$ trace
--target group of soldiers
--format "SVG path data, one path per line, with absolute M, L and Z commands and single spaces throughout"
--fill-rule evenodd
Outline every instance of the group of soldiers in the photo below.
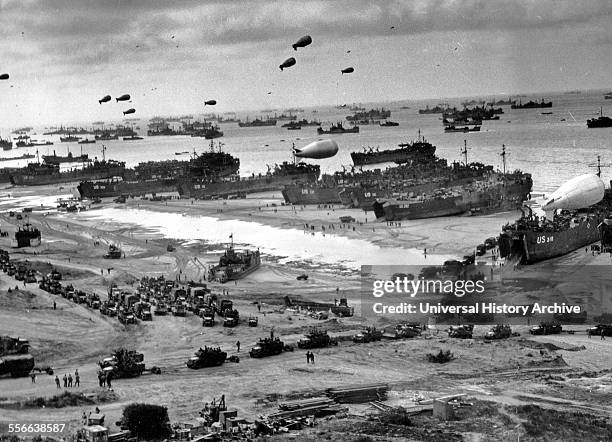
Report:
M 113 375 L 112 371 L 108 371 L 106 372 L 102 370 L 99 370 L 98 373 L 99 386 L 101 387 L 105 387 L 112 388 L 112 383 Z
M 67 374 L 64 374 L 63 379 L 62 377 L 63 383 L 64 388 L 80 387 L 80 376 L 76 368 L 74 375 L 74 379 L 71 373 Z M 62 388 L 60 378 L 56 374 L 55 379 L 56 386 L 58 389 Z

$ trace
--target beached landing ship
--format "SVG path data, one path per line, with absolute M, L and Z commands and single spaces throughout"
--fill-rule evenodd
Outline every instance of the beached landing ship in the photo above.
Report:
M 60 168 L 58 164 L 41 164 L 31 163 L 26 167 L 12 174 L 10 178 L 13 185 L 41 185 L 62 183 L 81 180 L 109 178 L 115 176 L 122 176 L 125 170 L 125 163 L 112 160 L 106 160 L 98 161 L 96 158 L 93 162 L 81 169 L 75 169 L 64 172 L 60 172 Z
M 405 200 L 374 202 L 373 207 L 377 219 L 384 219 L 388 221 L 394 221 L 458 215 L 465 213 L 476 215 L 519 209 L 531 191 L 532 183 L 531 175 L 518 171 L 511 174 L 492 173 L 484 179 L 475 180 L 468 185 L 464 185 L 454 188 L 441 188 L 431 194 Z
M 201 179 L 210 180 L 233 175 L 239 170 L 240 160 L 227 153 L 221 151 L 221 145 L 216 151 L 214 142 L 210 142 L 210 150 L 198 155 L 194 152 L 193 157 L 188 161 L 171 160 L 154 162 L 152 161 L 141 163 L 132 170 L 126 170 L 121 179 L 117 178 L 100 180 L 92 180 L 82 181 L 77 187 L 82 198 L 92 198 L 115 197 L 123 195 L 138 196 L 172 192 L 178 192 L 178 178 L 189 179 Z
M 459 167 L 476 173 L 462 182 L 454 185 L 440 186 L 434 190 L 421 195 L 389 201 L 377 200 L 373 205 L 373 209 L 377 218 L 392 221 L 416 219 L 456 215 L 467 213 L 477 215 L 519 209 L 527 198 L 531 191 L 533 182 L 530 174 L 517 171 L 510 173 L 506 173 L 506 151 L 504 146 L 501 153 L 503 161 L 503 172 L 495 172 L 492 167 L 477 163 L 468 164 L 467 157 L 467 146 L 461 151 L 465 156 L 465 165 Z M 476 175 L 481 171 L 480 176 Z
M 209 270 L 208 280 L 215 280 L 224 283 L 228 281 L 240 279 L 244 277 L 258 269 L 261 263 L 261 259 L 259 250 L 253 251 L 236 252 L 233 245 L 233 234 L 232 237 L 232 244 L 226 250 L 223 256 L 220 257 L 218 265 Z
M 529 264 L 564 255 L 600 240 L 600 226 L 612 209 L 612 192 L 609 188 L 604 191 L 602 181 L 596 175 L 582 175 L 566 183 L 555 192 L 542 208 L 555 211 L 544 217 L 538 217 L 527 207 L 521 218 L 514 223 L 504 226 L 499 237 L 500 257 L 518 260 L 523 263 Z M 554 213 L 560 209 L 560 213 Z
M 366 150 L 364 147 L 364 152 L 352 152 L 351 155 L 354 165 L 358 166 L 365 165 L 388 162 L 394 162 L 398 164 L 406 163 L 418 158 L 431 157 L 435 154 L 436 148 L 419 135 L 419 140 L 412 143 L 404 143 L 399 145 L 400 149 L 385 150 L 381 151 L 372 149 Z
M 210 199 L 236 196 L 243 197 L 249 193 L 262 192 L 280 190 L 285 186 L 297 183 L 313 183 L 318 179 L 320 172 L 320 166 L 301 163 L 294 163 L 284 162 L 267 173 L 244 178 L 236 174 L 212 179 L 207 177 L 200 178 L 193 177 L 178 179 L 178 191 L 181 196 L 200 199 Z

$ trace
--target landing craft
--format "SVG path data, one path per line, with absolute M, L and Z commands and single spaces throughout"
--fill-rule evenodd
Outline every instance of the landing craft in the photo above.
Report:
M 341 70 L 342 75 L 343 74 L 347 74 L 352 73 L 354 72 L 354 68 L 352 67 L 348 67 L 346 68 Z
M 116 99 L 117 102 L 122 101 L 127 101 L 131 98 L 129 94 L 125 94 L 117 98 Z
M 133 114 L 135 113 L 135 109 L 133 108 L 131 108 L 125 111 L 123 111 L 123 113 L 124 115 L 129 114 Z
M 551 212 L 557 209 L 565 209 L 572 210 L 586 208 L 597 203 L 603 199 L 604 195 L 604 184 L 600 178 L 595 174 L 585 174 L 574 178 L 564 183 L 554 192 L 549 197 L 545 202 L 541 208 L 546 212 Z
M 287 68 L 292 66 L 296 64 L 296 62 L 295 58 L 291 57 L 284 61 L 279 67 L 282 72 L 284 68 Z
M 338 146 L 336 142 L 330 139 L 326 139 L 313 142 L 304 147 L 300 149 L 294 147 L 294 155 L 297 157 L 304 158 L 321 159 L 333 157 L 339 150 Z
M 111 100 L 111 96 L 109 95 L 104 96 L 102 99 L 99 100 L 99 104 L 106 103 L 104 102 L 109 102 Z
M 209 100 L 204 102 L 205 105 L 216 105 L 216 100 Z
M 7 73 L 3 74 L 0 74 L 0 80 L 8 80 L 9 78 L 9 74 Z
M 305 47 L 311 44 L 312 42 L 312 38 L 308 35 L 301 37 L 297 42 L 292 45 L 293 49 L 297 51 L 298 46 L 299 47 Z

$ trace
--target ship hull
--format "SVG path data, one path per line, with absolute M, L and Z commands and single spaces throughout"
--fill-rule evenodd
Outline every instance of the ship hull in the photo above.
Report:
M 278 176 L 270 175 L 226 181 L 208 182 L 196 180 L 184 179 L 178 181 L 178 192 L 182 196 L 199 199 L 209 199 L 217 197 L 225 197 L 233 195 L 237 195 L 241 196 L 252 193 L 282 190 L 286 186 L 295 184 L 297 182 L 314 182 L 319 177 L 314 174 L 298 174 L 294 175 L 282 175 Z
M 531 180 L 523 183 L 514 183 L 507 185 L 499 185 L 480 191 L 470 191 L 464 192 L 460 195 L 441 198 L 436 198 L 410 203 L 400 203 L 394 204 L 377 202 L 372 205 L 377 218 L 389 221 L 409 220 L 457 215 L 465 213 L 480 214 L 487 214 L 517 209 L 521 207 L 531 189 Z
M 30 186 L 56 184 L 75 181 L 88 180 L 96 180 L 108 178 L 115 176 L 122 176 L 125 170 L 125 167 L 111 167 L 109 168 L 92 170 L 84 169 L 67 172 L 57 173 L 45 175 L 15 174 L 11 175 L 11 183 L 15 185 L 23 185 Z
M 103 181 L 99 182 L 91 181 L 85 181 L 80 183 L 77 188 L 82 198 L 94 198 L 115 197 L 123 195 L 136 196 L 142 196 L 152 194 L 173 192 L 177 192 L 177 183 L 175 179 L 158 179 L 156 180 L 130 181 Z
M 598 226 L 601 220 L 597 218 L 593 218 L 587 221 L 583 221 L 574 227 L 565 230 L 557 231 L 534 231 L 503 233 L 500 237 L 500 256 L 505 257 L 516 255 L 522 256 L 522 262 L 530 264 L 565 255 L 571 252 L 596 242 L 600 239 L 600 232 Z
M 406 163 L 417 158 L 428 157 L 434 155 L 436 148 L 432 145 L 430 148 L 422 149 L 416 151 L 409 149 L 398 149 L 394 150 L 368 153 L 360 152 L 351 152 L 351 158 L 354 165 L 357 166 L 389 162 L 394 162 L 398 164 Z
M 343 187 L 336 186 L 330 187 L 312 187 L 295 185 L 293 186 L 287 186 L 281 191 L 286 202 L 291 204 L 298 205 L 327 204 L 342 204 L 339 194 L 343 189 Z

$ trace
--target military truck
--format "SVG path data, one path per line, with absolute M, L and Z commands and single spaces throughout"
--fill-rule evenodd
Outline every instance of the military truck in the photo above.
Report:
M 300 339 L 297 344 L 300 349 L 306 349 L 319 348 L 326 347 L 334 345 L 339 345 L 336 339 L 332 338 L 328 335 L 327 331 L 323 331 L 316 329 L 312 329 L 305 337 Z
M 9 336 L 0 336 L 0 356 L 10 355 L 15 354 L 24 354 L 28 353 L 30 348 L 29 341 L 24 339 L 18 338 L 13 338 Z
M 120 248 L 118 246 L 111 244 L 109 247 L 108 251 L 103 257 L 106 259 L 120 259 L 122 256 L 122 252 Z
M 560 334 L 562 331 L 562 325 L 557 321 L 553 321 L 549 322 L 542 322 L 538 325 L 533 327 L 529 330 L 530 334 L 535 335 L 539 335 Z
M 293 347 L 285 345 L 278 337 L 274 338 L 260 338 L 253 348 L 249 352 L 250 358 L 260 358 L 274 355 L 278 355 L 284 351 L 293 351 Z
M 213 308 L 211 307 L 206 307 L 200 310 L 200 315 L 202 318 L 202 325 L 206 327 L 210 327 L 214 326 L 215 322 L 214 317 L 215 319 L 215 312 Z
M 168 312 L 168 308 L 166 302 L 158 301 L 155 307 L 154 314 L 157 315 L 163 316 L 167 315 Z
M 586 330 L 588 334 L 597 336 L 601 336 L 603 332 L 604 337 L 605 336 L 612 336 L 612 325 L 606 324 L 598 324 L 598 325 L 591 327 L 590 328 Z
M 124 324 L 135 324 L 136 322 L 136 318 L 131 309 L 126 308 L 122 306 L 118 310 L 117 316 L 119 321 Z
M 341 298 L 338 304 L 331 307 L 331 312 L 337 316 L 344 317 L 352 317 L 354 314 L 354 308 L 349 306 L 348 305 L 347 298 Z
M 509 325 L 505 325 L 497 324 L 488 331 L 485 336 L 485 340 L 503 339 L 511 337 L 512 333 L 511 327 Z
M 137 318 L 144 321 L 152 321 L 152 317 L 151 306 L 148 302 L 142 302 L 142 301 L 134 304 L 134 308 L 135 312 Z
M 225 361 L 227 357 L 227 353 L 223 351 L 218 347 L 214 348 L 210 347 L 206 347 L 203 349 L 201 348 L 197 351 L 194 354 L 186 363 L 187 367 L 193 369 L 197 369 L 206 367 L 210 367 L 222 365 Z
M 27 376 L 34 367 L 34 359 L 32 355 L 28 354 L 30 346 L 28 340 L 6 336 L 0 336 L 0 375 L 9 374 L 14 377 L 18 377 Z
M 450 326 L 448 330 L 448 336 L 452 338 L 469 339 L 473 338 L 473 334 L 474 324 L 464 324 L 462 325 Z
M 186 316 L 186 310 L 185 306 L 181 303 L 177 302 L 173 304 L 172 309 L 172 314 L 175 316 Z
M 367 343 L 375 341 L 380 341 L 383 335 L 382 331 L 378 330 L 374 327 L 367 327 L 359 333 L 353 336 L 352 340 L 356 343 Z
M 93 309 L 100 309 L 101 304 L 101 300 L 99 296 L 95 293 L 90 293 L 87 297 L 87 306 Z
M 14 355 L 0 356 L 0 375 L 9 374 L 13 377 L 21 377 L 28 376 L 34 367 L 35 365 L 33 356 L 29 354 L 12 354 Z
M 123 378 L 127 378 L 140 376 L 145 371 L 144 355 L 138 352 L 122 348 L 114 351 L 111 356 L 100 361 L 98 364 L 103 372 L 107 373 L 111 372 L 114 379 Z

